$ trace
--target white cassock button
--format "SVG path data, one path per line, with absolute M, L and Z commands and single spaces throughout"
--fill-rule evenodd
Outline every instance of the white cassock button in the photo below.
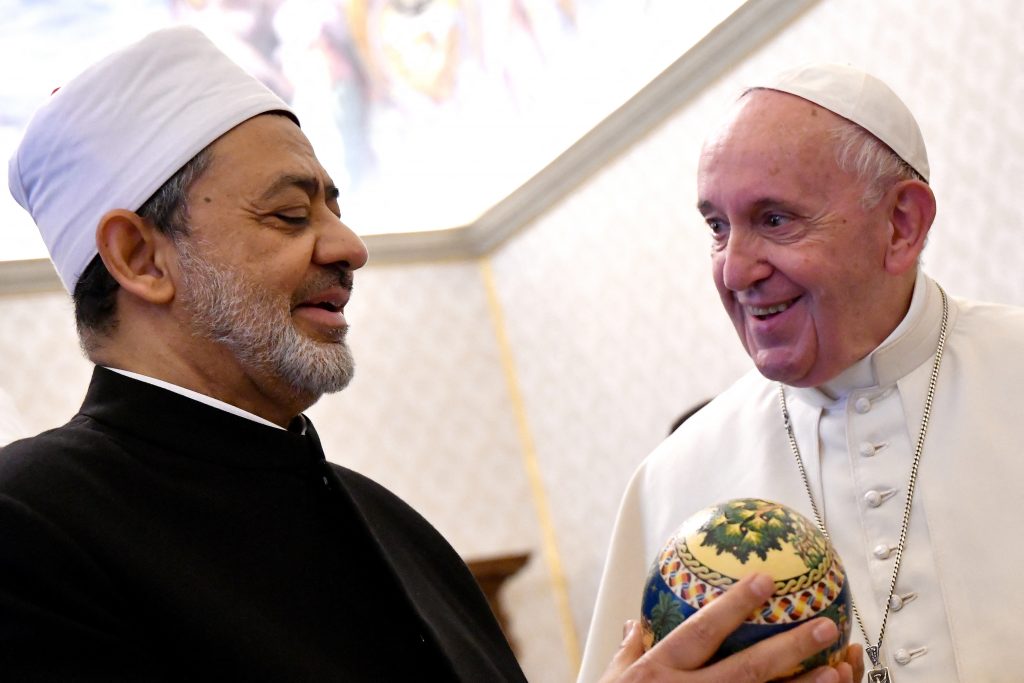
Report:
M 882 560 L 886 559 L 894 552 L 894 548 L 888 545 L 884 544 L 879 544 L 874 548 L 873 553 L 876 558 Z
M 871 457 L 875 455 L 877 449 L 874 445 L 868 442 L 862 442 L 859 446 L 859 454 L 864 457 Z
M 902 610 L 903 606 L 915 599 L 918 595 L 914 592 L 910 592 L 902 595 L 893 595 L 890 601 L 890 606 L 891 610 L 896 611 Z
M 925 654 L 928 652 L 928 648 L 924 646 L 909 650 L 901 648 L 895 651 L 893 657 L 896 662 L 901 665 L 906 665 L 915 658 Z
M 857 412 L 861 414 L 864 414 L 870 411 L 871 407 L 871 401 L 866 397 L 859 397 L 855 402 L 854 407 Z
M 891 489 L 883 491 L 871 490 L 865 493 L 863 497 L 868 506 L 875 508 L 879 507 L 884 502 L 896 494 L 896 490 Z

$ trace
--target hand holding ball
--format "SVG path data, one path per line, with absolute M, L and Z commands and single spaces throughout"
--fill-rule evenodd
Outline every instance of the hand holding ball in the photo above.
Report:
M 795 675 L 825 664 L 835 665 L 843 661 L 850 634 L 850 594 L 841 560 L 824 535 L 805 517 L 783 505 L 758 499 L 736 499 L 702 510 L 685 521 L 668 540 L 652 566 L 643 595 L 641 624 L 647 650 L 665 635 L 748 574 L 758 572 L 770 575 L 776 583 L 773 597 L 722 643 L 712 662 L 732 654 L 770 636 L 792 629 L 815 617 L 826 616 L 839 626 L 840 639 L 788 675 Z

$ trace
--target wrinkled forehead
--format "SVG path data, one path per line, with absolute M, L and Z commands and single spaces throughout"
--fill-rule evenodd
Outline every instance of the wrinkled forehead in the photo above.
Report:
M 275 114 L 263 114 L 247 120 L 216 140 L 209 148 L 212 157 L 210 167 L 204 175 L 205 185 L 218 184 L 227 184 L 255 186 L 263 183 L 274 182 L 281 176 L 303 177 L 316 179 L 322 186 L 333 185 L 327 172 L 317 158 L 312 145 L 302 130 L 288 117 Z
M 698 163 L 697 184 L 699 207 L 715 207 L 719 210 L 764 201 L 822 200 L 823 196 L 845 188 L 852 190 L 858 181 L 840 168 L 836 153 L 836 131 L 845 124 L 842 118 L 801 98 L 773 91 L 760 90 L 749 92 L 734 104 L 720 123 L 705 140 Z
M 820 146 L 832 137 L 836 129 L 844 124 L 844 119 L 824 108 L 794 95 L 766 89 L 754 89 L 746 92 L 733 104 L 717 127 L 705 138 L 704 149 L 718 147 L 728 143 L 797 146 Z

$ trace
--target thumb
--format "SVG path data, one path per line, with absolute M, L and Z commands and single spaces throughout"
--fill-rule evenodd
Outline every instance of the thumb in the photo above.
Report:
M 613 658 L 601 678 L 599 683 L 610 683 L 616 680 L 624 671 L 644 654 L 642 639 L 642 631 L 638 621 L 628 620 L 624 625 L 624 638 Z

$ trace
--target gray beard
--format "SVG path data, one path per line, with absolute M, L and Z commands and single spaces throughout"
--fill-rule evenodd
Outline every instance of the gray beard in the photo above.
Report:
M 177 242 L 184 291 L 179 293 L 184 308 L 191 316 L 191 330 L 194 336 L 213 341 L 227 347 L 244 367 L 273 376 L 288 385 L 297 394 L 318 396 L 340 391 L 348 385 L 354 374 L 354 361 L 345 340 L 346 329 L 340 330 L 332 342 L 318 342 L 300 333 L 291 319 L 291 300 L 270 295 L 255 282 L 249 281 L 233 269 L 215 266 L 200 255 L 186 236 Z M 340 275 L 325 273 L 313 282 L 306 283 L 299 299 L 339 283 Z

